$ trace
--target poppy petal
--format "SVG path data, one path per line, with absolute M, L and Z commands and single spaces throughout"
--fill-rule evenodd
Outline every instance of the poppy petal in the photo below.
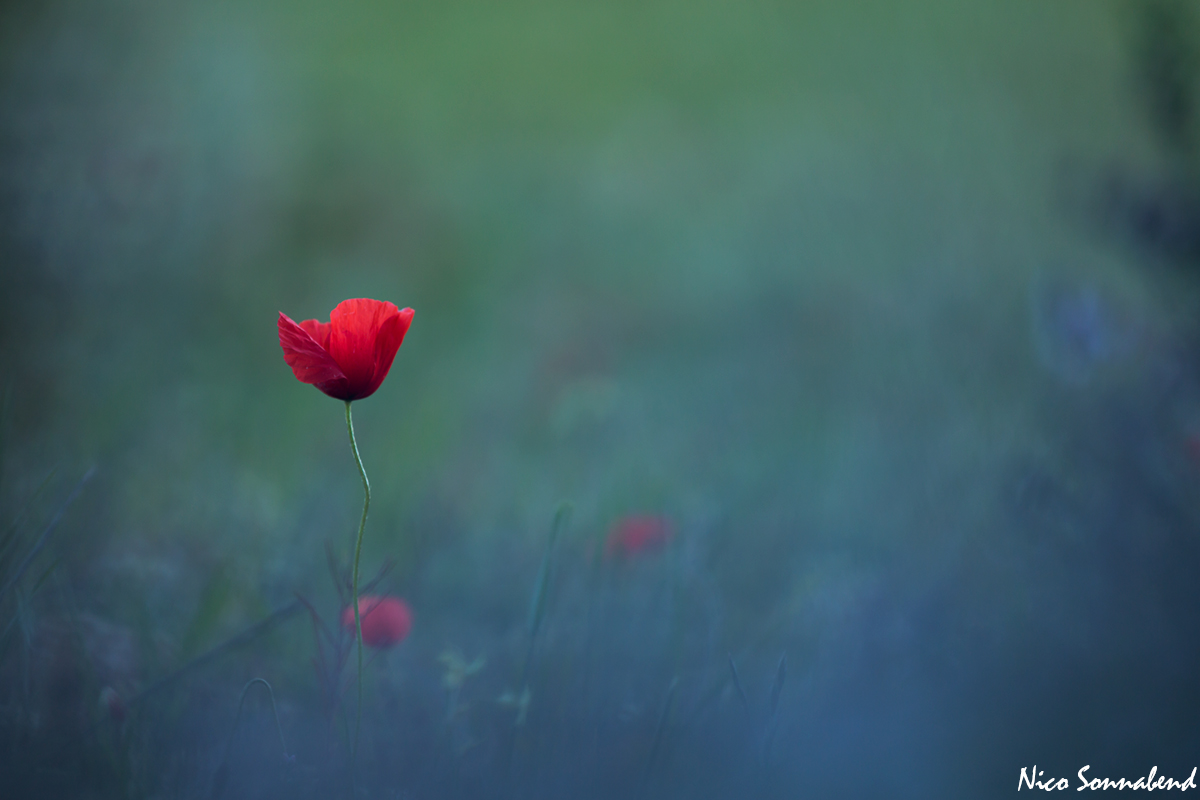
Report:
M 315 319 L 300 321 L 299 326 L 307 332 L 323 349 L 328 350 L 331 327 L 330 323 L 322 323 Z
M 381 376 L 377 382 L 377 338 L 386 321 L 399 315 L 399 309 L 390 302 L 359 298 L 342 301 L 330 314 L 329 352 L 346 376 L 348 390 L 353 396 L 345 399 L 361 399 L 373 393 L 383 381 Z
M 319 384 L 345 380 L 346 376 L 330 353 L 318 343 L 310 333 L 281 312 L 278 323 L 280 345 L 284 352 L 285 361 L 293 370 L 295 377 L 303 383 Z
M 411 308 L 405 308 L 384 320 L 376 337 L 375 346 L 374 372 L 368 395 L 378 389 L 389 372 L 397 352 L 410 326 L 414 313 Z

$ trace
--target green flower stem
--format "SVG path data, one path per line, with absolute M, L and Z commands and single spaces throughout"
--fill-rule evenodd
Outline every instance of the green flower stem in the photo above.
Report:
M 351 448 L 362 479 L 365 499 L 355 546 L 352 576 L 352 589 L 357 649 L 357 705 L 355 731 L 352 749 L 352 759 L 356 755 L 361 724 L 363 691 L 362 686 L 363 660 L 363 645 L 361 619 L 359 605 L 359 568 L 364 529 L 370 504 L 370 485 L 356 443 L 351 413 L 351 401 L 346 401 L 346 420 Z

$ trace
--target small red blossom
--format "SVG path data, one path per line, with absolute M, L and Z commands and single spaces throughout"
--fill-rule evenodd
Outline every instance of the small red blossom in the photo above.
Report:
M 397 644 L 407 637 L 412 627 L 412 612 L 409 606 L 401 599 L 389 596 L 368 596 L 359 597 L 359 611 L 361 620 L 363 644 L 377 648 L 386 648 Z M 345 608 L 342 617 L 342 626 L 352 632 L 356 629 L 353 606 Z
M 640 555 L 661 551 L 669 543 L 673 536 L 673 531 L 669 521 L 663 517 L 651 515 L 631 515 L 618 520 L 613 526 L 605 542 L 605 558 L 623 560 Z
M 278 321 L 279 338 L 286 362 L 301 382 L 314 385 L 327 395 L 345 401 L 362 399 L 374 393 L 384 380 L 409 327 L 414 313 L 411 308 L 400 309 L 393 303 L 368 299 L 348 299 L 338 304 L 330 315 L 330 322 L 322 323 L 314 319 L 297 323 L 281 312 Z
M 108 714 L 110 718 L 117 722 L 122 722 L 125 718 L 127 709 L 123 700 L 119 693 L 112 686 L 106 686 L 100 691 L 99 701 L 101 708 Z
M 1200 465 L 1200 433 L 1194 433 L 1187 437 L 1186 446 L 1188 453 L 1192 460 L 1198 465 Z

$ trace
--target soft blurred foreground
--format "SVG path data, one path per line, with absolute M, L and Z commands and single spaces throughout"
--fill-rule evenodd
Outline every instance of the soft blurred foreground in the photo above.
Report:
M 1200 128 L 1200 13 L 1188 2 L 608 2 L 216 3 L 62 0 L 0 9 L 0 374 L 4 375 L 0 475 L 0 786 L 4 798 L 492 798 L 1007 797 L 1024 767 L 1067 778 L 1187 777 L 1200 757 Z M 347 576 L 362 497 L 340 403 L 295 380 L 278 347 L 276 315 L 321 319 L 348 297 L 374 297 L 416 309 L 413 325 L 381 390 L 354 405 L 357 440 L 374 489 L 362 556 L 369 615 L 360 746 L 352 758 L 356 701 Z

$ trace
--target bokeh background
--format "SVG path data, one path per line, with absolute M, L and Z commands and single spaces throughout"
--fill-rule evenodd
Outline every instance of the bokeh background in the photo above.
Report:
M 6 797 L 155 798 L 990 797 L 1011 794 L 1023 766 L 1057 777 L 1187 776 L 1200 760 L 1200 160 L 1200 17 L 1188 2 L 783 2 L 779 0 L 226 2 L 54 0 L 0 9 L 0 364 L 4 393 L 0 513 L 0 769 Z M 277 346 L 276 314 L 322 319 L 346 297 L 374 297 L 416 309 L 414 324 L 382 389 L 354 406 L 359 444 L 374 490 L 362 561 L 376 593 L 404 597 L 416 621 L 403 643 L 368 654 L 360 751 L 353 759 L 354 670 L 328 667 L 349 645 L 337 622 L 362 497 L 339 402 L 295 381 Z M 664 533 L 639 552 L 617 553 L 609 538 L 649 519 Z M 565 500 L 571 516 L 551 541 L 552 519 Z

